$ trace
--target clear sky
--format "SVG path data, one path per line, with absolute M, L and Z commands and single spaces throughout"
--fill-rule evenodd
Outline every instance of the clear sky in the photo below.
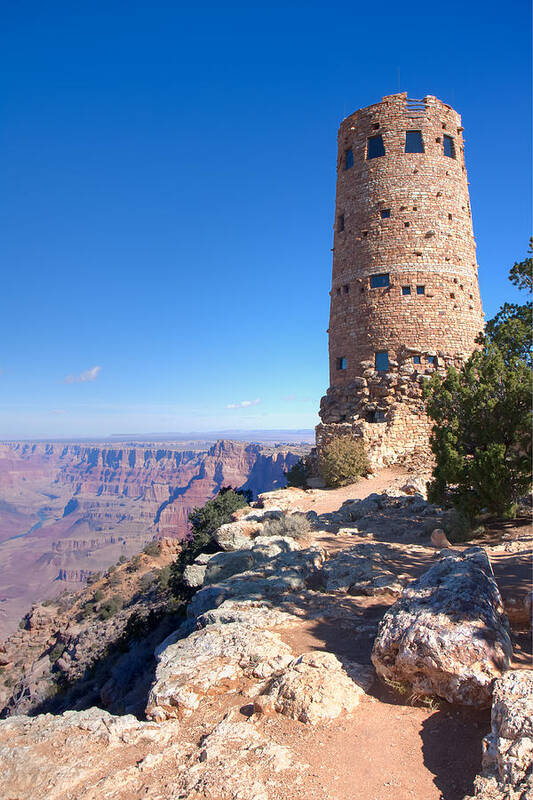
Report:
M 488 318 L 503 301 L 518 296 L 507 280 L 508 266 L 525 256 L 530 229 L 530 22 L 528 0 L 451 2 L 247 4 L 152 2 L 19 2 L 3 0 L 0 38 L 1 96 L 0 168 L 1 259 L 2 263 L 0 383 L 0 438 L 94 435 L 122 432 L 311 427 L 328 382 L 327 345 L 337 127 L 344 116 L 401 89 L 416 98 L 432 93 L 462 113 L 483 303 Z

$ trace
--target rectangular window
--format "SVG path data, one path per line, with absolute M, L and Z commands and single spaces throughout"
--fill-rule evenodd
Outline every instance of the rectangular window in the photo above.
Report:
M 415 364 L 421 364 L 421 358 L 419 355 L 415 355 L 413 358 L 414 365 Z
M 369 160 L 375 158 L 380 157 L 385 155 L 385 150 L 382 135 L 377 135 L 368 138 L 367 149 L 367 159 Z
M 445 156 L 455 159 L 456 157 L 454 141 L 452 137 L 448 135 L 443 135 L 443 151 Z
M 383 372 L 387 372 L 389 369 L 389 360 L 387 351 L 380 351 L 375 353 L 375 367 L 377 371 Z
M 391 210 L 389 209 L 385 209 L 381 211 L 381 217 L 382 219 L 386 219 L 391 217 Z
M 339 215 L 337 223 L 337 232 L 341 232 L 344 231 L 345 224 L 345 220 L 344 215 Z
M 419 295 L 424 295 L 425 293 L 425 286 L 421 285 L 417 285 L 416 289 L 416 293 Z
M 405 150 L 406 153 L 424 153 L 424 146 L 422 136 L 422 132 L 419 130 L 410 130 L 406 131 Z
M 337 370 L 346 370 L 347 368 L 347 358 L 345 357 L 340 357 L 336 359 L 336 366 Z
M 349 292 L 349 285 L 345 285 L 344 284 L 343 289 L 344 294 L 348 294 Z
M 410 295 L 411 293 L 411 287 L 409 286 L 402 286 L 402 295 Z
M 436 357 L 434 356 L 427 356 L 427 363 L 433 365 L 437 364 L 436 363 Z
M 385 287 L 389 286 L 390 282 L 389 277 L 389 273 L 383 274 L 371 275 L 371 288 L 376 288 Z
M 385 411 L 378 409 L 370 412 L 368 420 L 369 422 L 373 423 L 386 422 L 385 415 Z
M 345 151 L 344 158 L 344 170 L 347 170 L 353 167 L 354 163 L 354 161 L 353 150 L 350 148 Z

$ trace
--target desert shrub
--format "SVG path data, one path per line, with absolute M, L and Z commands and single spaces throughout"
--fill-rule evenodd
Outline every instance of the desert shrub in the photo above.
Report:
M 150 556 L 155 557 L 159 556 L 161 552 L 161 547 L 160 543 L 156 541 L 151 541 L 144 547 L 143 551 L 146 555 Z
M 61 657 L 65 649 L 65 645 L 59 642 L 57 642 L 54 646 L 49 653 L 49 661 L 53 664 Z
M 100 605 L 99 614 L 100 620 L 106 620 L 115 615 L 123 606 L 123 602 L 122 598 L 118 595 L 113 595 L 112 597 L 105 601 Z
M 187 600 L 191 596 L 192 590 L 184 586 L 182 579 L 185 567 L 193 562 L 196 557 L 202 552 L 215 552 L 220 549 L 212 536 L 220 526 L 230 522 L 233 512 L 248 505 L 246 493 L 234 490 L 229 487 L 223 487 L 219 493 L 202 507 L 196 507 L 189 513 L 189 519 L 191 526 L 191 532 L 188 539 L 184 540 L 182 549 L 177 558 L 170 566 L 169 587 L 176 598 L 180 600 Z
M 302 457 L 299 461 L 294 464 L 286 473 L 287 485 L 291 487 L 304 488 L 307 486 L 307 479 L 310 474 L 310 470 L 306 458 Z
M 280 519 L 271 519 L 266 522 L 260 530 L 259 535 L 264 536 L 286 536 L 291 537 L 297 540 L 305 538 L 311 533 L 311 525 L 305 514 L 300 512 L 290 514 L 284 514 Z
M 123 553 L 119 558 L 117 564 L 120 565 L 124 564 L 127 560 L 127 558 Z
M 150 571 L 141 576 L 139 583 L 139 591 L 142 593 L 146 592 L 153 587 L 157 580 L 157 575 L 152 571 Z
M 160 590 L 165 591 L 169 588 L 170 573 L 171 571 L 170 565 L 166 565 L 157 572 L 157 579 Z
M 130 573 L 135 572 L 139 570 L 142 564 L 142 560 L 140 555 L 135 555 L 131 560 L 127 567 L 127 571 Z
M 327 487 L 338 487 L 356 482 L 360 477 L 368 471 L 369 465 L 362 440 L 356 439 L 349 435 L 342 435 L 334 438 L 324 445 L 319 452 L 319 469 Z
M 104 592 L 100 589 L 98 589 L 94 591 L 93 596 L 93 601 L 95 602 L 99 602 L 103 599 L 104 595 Z
M 444 378 L 436 374 L 425 388 L 426 411 L 434 423 L 431 435 L 431 447 L 435 457 L 435 467 L 428 493 L 429 501 L 453 506 L 472 526 L 479 513 L 487 512 L 510 518 L 516 511 L 516 504 L 531 484 L 531 301 L 522 306 L 505 304 L 495 318 L 487 323 L 485 333 L 479 339 L 480 349 L 475 351 L 459 372 L 452 367 Z M 513 266 L 510 277 L 521 288 L 531 289 L 531 258 Z
M 110 576 L 109 580 L 109 584 L 111 587 L 115 587 L 121 584 L 122 582 L 120 575 L 121 574 L 114 573 Z
M 88 602 L 83 605 L 80 611 L 78 618 L 80 620 L 86 619 L 96 613 L 96 604 L 92 602 Z
M 101 576 L 101 572 L 95 572 L 87 577 L 87 585 L 91 585 L 100 580 Z

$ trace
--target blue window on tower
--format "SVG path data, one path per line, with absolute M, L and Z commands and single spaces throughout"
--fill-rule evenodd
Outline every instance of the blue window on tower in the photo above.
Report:
M 402 286 L 402 295 L 410 295 L 411 293 L 411 287 L 409 286 Z
M 436 357 L 434 356 L 427 356 L 427 363 L 432 365 L 436 365 Z
M 423 285 L 417 285 L 416 290 L 417 294 L 420 295 L 424 295 L 425 293 L 425 286 Z
M 419 130 L 406 130 L 405 151 L 407 153 L 424 153 L 424 146 L 422 136 L 422 132 Z
M 336 366 L 337 370 L 346 370 L 347 368 L 347 361 L 346 357 L 340 357 L 336 359 Z
M 386 219 L 391 217 L 391 210 L 389 209 L 383 209 L 385 210 L 381 210 L 381 217 L 382 219 Z
M 345 151 L 344 158 L 344 170 L 347 170 L 354 166 L 354 161 L 353 150 L 350 148 Z
M 452 137 L 448 135 L 443 135 L 443 151 L 445 156 L 455 159 L 456 157 L 454 141 Z
M 387 372 L 389 369 L 389 360 L 387 351 L 380 351 L 375 353 L 375 366 L 377 371 L 383 372 Z
M 416 354 L 413 358 L 413 363 L 416 364 L 421 364 L 421 356 L 417 355 Z
M 385 155 L 385 150 L 382 136 L 380 135 L 368 137 L 367 150 L 367 159 L 369 160 L 375 158 L 380 157 Z
M 383 274 L 377 274 L 371 276 L 371 288 L 389 287 L 390 282 L 389 273 L 385 273 Z

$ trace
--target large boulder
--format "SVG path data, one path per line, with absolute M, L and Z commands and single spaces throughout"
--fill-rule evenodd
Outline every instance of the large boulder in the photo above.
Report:
M 223 624 L 211 624 L 172 644 L 168 644 L 158 652 L 158 663 L 155 682 L 150 690 L 146 712 L 147 718 L 160 722 L 170 718 L 182 718 L 191 714 L 208 695 L 233 691 L 246 678 L 265 679 L 286 666 L 293 659 L 290 647 L 283 642 L 279 634 L 266 630 L 255 629 L 239 622 Z
M 461 553 L 443 551 L 440 560 L 416 581 L 409 585 L 381 621 L 373 648 L 372 659 L 377 672 L 383 679 L 402 683 L 421 696 L 436 695 L 454 703 L 483 707 L 490 705 L 494 680 L 508 668 L 512 650 L 508 622 L 486 553 L 481 547 L 472 547 Z
M 273 678 L 264 694 L 255 699 L 254 710 L 259 713 L 274 710 L 293 719 L 312 724 L 335 718 L 344 713 L 348 713 L 354 710 L 372 682 L 372 670 L 353 663 L 343 665 L 333 653 L 318 651 L 304 654 L 293 660 L 283 672 Z
M 491 732 L 484 738 L 483 749 L 482 774 L 475 779 L 475 795 L 470 800 L 525 800 L 533 796 L 533 670 L 511 670 L 495 682 L 494 688 L 491 721 Z

